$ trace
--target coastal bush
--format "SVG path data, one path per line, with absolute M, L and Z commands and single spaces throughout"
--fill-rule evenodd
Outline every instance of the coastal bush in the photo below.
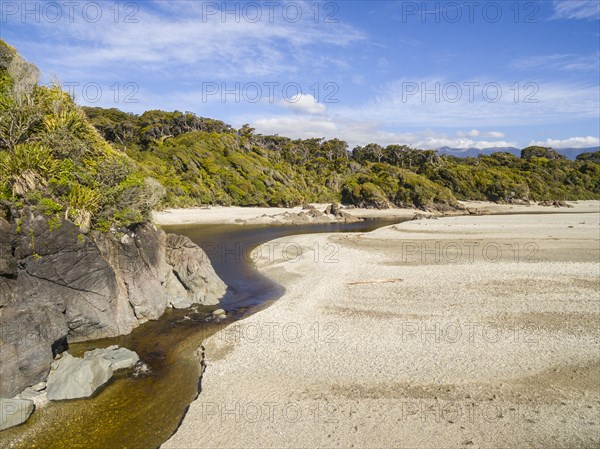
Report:
M 411 206 L 424 209 L 427 208 L 433 208 L 450 209 L 456 207 L 457 203 L 456 199 L 450 190 L 437 184 L 426 178 L 406 170 L 401 170 L 398 177 L 398 190 L 394 200 L 395 205 L 406 207 Z
M 51 150 L 39 144 L 33 143 L 18 144 L 11 150 L 0 151 L 0 182 L 6 188 L 10 188 L 14 197 L 22 197 L 29 192 L 35 191 L 46 187 L 50 178 L 54 176 L 59 172 L 60 166 L 59 161 L 53 157 Z
M 164 189 L 145 175 L 146 170 L 136 164 L 131 158 L 108 143 L 90 122 L 85 114 L 58 85 L 42 86 L 37 84 L 39 71 L 20 57 L 13 48 L 0 41 L 0 206 L 6 210 L 14 207 L 35 206 L 56 223 L 58 215 L 64 211 L 64 218 L 72 220 L 85 231 L 94 228 L 105 230 L 113 224 L 127 226 L 148 218 L 150 211 L 161 199 Z
M 206 204 L 283 206 L 312 202 L 329 202 L 342 201 L 349 204 L 383 207 L 393 204 L 426 208 L 437 202 L 444 208 L 456 206 L 456 199 L 501 201 L 599 198 L 597 165 L 592 155 L 576 161 L 568 161 L 551 149 L 539 147 L 526 148 L 521 159 L 507 152 L 472 158 L 460 158 L 393 144 L 385 148 L 372 144 L 356 149 L 350 157 L 344 141 L 317 139 L 293 140 L 287 137 L 258 135 L 248 127 L 238 130 L 222 125 L 209 131 L 195 129 L 184 133 L 175 120 L 182 113 L 164 113 L 154 112 L 145 118 L 127 115 L 128 124 L 138 122 L 130 140 L 124 142 L 128 155 L 135 159 L 147 175 L 156 178 L 167 190 L 161 206 L 185 206 Z M 159 117 L 162 131 L 149 134 L 141 128 L 141 122 L 148 123 L 150 117 Z M 102 130 L 103 111 L 95 107 L 92 114 Z M 174 135 L 164 139 L 165 130 L 177 129 Z M 107 116 L 112 117 L 118 113 L 108 109 Z M 150 134 L 158 136 L 152 140 L 147 139 Z M 139 133 L 145 133 L 146 138 L 140 138 Z M 411 177 L 406 173 L 412 173 L 420 177 Z

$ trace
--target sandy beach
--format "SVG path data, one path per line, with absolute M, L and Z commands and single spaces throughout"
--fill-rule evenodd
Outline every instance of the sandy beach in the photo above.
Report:
M 410 221 L 365 234 L 327 234 L 295 236 L 264 244 L 255 251 L 258 270 L 287 288 L 285 295 L 266 309 L 232 325 L 204 341 L 206 367 L 200 395 L 191 406 L 178 431 L 162 448 L 400 448 L 595 447 L 600 445 L 600 267 L 600 214 L 598 202 L 581 202 L 572 209 L 542 208 L 546 211 L 569 213 L 533 214 L 536 208 L 526 208 L 527 215 L 466 216 Z
M 267 207 L 208 206 L 204 207 L 181 209 L 169 209 L 153 212 L 153 221 L 159 225 L 211 224 L 273 224 L 274 218 L 283 214 L 298 214 L 304 209 L 300 206 L 288 208 Z M 358 218 L 402 218 L 411 217 L 420 212 L 415 209 L 390 209 L 382 210 L 353 208 L 355 209 L 343 209 Z M 322 211 L 329 205 L 314 203 L 314 207 Z
M 270 217 L 287 213 L 298 213 L 302 211 L 302 207 L 287 208 L 206 206 L 206 207 L 175 209 L 168 209 L 153 212 L 153 221 L 159 225 L 212 224 L 242 224 L 251 222 L 247 224 L 268 224 L 274 221 Z M 598 201 L 584 201 L 568 202 L 574 208 L 559 208 L 534 205 L 506 205 L 487 202 L 470 201 L 459 203 L 465 208 L 475 213 L 486 214 L 541 213 L 554 213 L 558 212 L 565 213 L 598 212 L 599 206 Z M 359 218 L 404 218 L 425 213 L 419 210 L 397 208 L 387 209 L 375 209 L 354 208 L 343 210 Z M 313 206 L 322 211 L 326 208 L 327 204 L 314 203 Z M 455 212 L 459 214 L 468 214 L 467 210 Z

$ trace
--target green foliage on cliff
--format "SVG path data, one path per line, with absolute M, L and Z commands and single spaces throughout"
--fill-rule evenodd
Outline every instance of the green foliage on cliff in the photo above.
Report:
M 37 68 L 23 60 L 11 47 L 0 41 L 0 201 L 5 211 L 27 205 L 35 207 L 48 216 L 68 218 L 85 230 L 91 227 L 106 227 L 112 225 L 127 225 L 145 220 L 153 206 L 160 200 L 156 193 L 162 191 L 162 186 L 147 180 L 137 165 L 123 152 L 115 149 L 102 137 L 71 98 L 57 86 L 48 87 L 37 85 L 39 74 Z

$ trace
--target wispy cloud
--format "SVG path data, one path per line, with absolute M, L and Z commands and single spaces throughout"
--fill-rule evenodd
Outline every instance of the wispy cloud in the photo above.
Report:
M 470 126 L 489 128 L 502 126 L 535 125 L 597 118 L 600 105 L 597 86 L 593 85 L 563 82 L 534 82 L 496 81 L 489 79 L 452 81 L 441 78 L 429 78 L 418 80 L 398 80 L 385 84 L 378 89 L 378 94 L 363 105 L 341 105 L 335 110 L 340 115 L 366 120 L 375 120 L 390 126 L 430 127 L 434 126 L 463 128 Z
M 593 71 L 600 71 L 600 51 L 590 55 L 560 54 L 542 55 L 518 59 L 511 63 L 510 67 L 514 69 L 525 70 L 536 70 L 542 68 L 547 69 L 558 70 L 566 72 Z
M 600 19 L 600 2 L 597 0 L 554 0 L 553 5 L 554 12 L 553 19 L 587 19 L 596 20 Z
M 294 116 L 278 116 L 260 118 L 253 121 L 253 125 L 260 133 L 267 134 L 279 134 L 290 137 L 295 138 L 330 137 L 340 137 L 340 131 L 334 122 L 329 119 L 325 119 L 307 116 L 302 117 Z
M 496 139 L 505 137 L 504 133 L 497 131 L 491 131 L 483 132 L 477 129 L 473 129 L 467 132 L 461 131 L 456 132 L 457 137 L 477 137 L 496 138 Z
M 591 136 L 587 136 L 585 137 L 572 137 L 565 139 L 555 139 L 549 138 L 543 141 L 531 141 L 529 145 L 546 146 L 556 148 L 577 148 L 594 147 L 600 145 L 600 138 Z
M 435 149 L 445 146 L 461 148 L 477 148 L 504 147 L 519 146 L 516 142 L 512 141 L 489 139 L 480 140 L 475 138 L 453 136 L 431 130 L 425 130 L 417 132 L 401 132 L 385 130 L 385 124 L 372 121 L 360 121 L 337 117 L 329 117 L 318 119 L 308 116 L 299 117 L 295 116 L 274 116 L 272 117 L 259 119 L 254 122 L 256 129 L 263 134 L 279 134 L 297 138 L 323 137 L 328 138 L 341 137 L 348 142 L 351 148 L 374 142 L 382 145 L 397 144 L 402 144 L 424 149 Z
M 318 118 L 304 111 L 296 111 L 296 115 L 281 115 L 273 114 L 255 121 L 257 129 L 264 133 L 277 133 L 299 138 L 341 136 L 353 145 L 363 145 L 370 142 L 407 144 L 424 148 L 437 148 L 443 146 L 483 148 L 494 147 L 520 146 L 516 141 L 508 140 L 505 132 L 499 131 L 497 127 L 534 126 L 571 122 L 597 117 L 600 107 L 596 86 L 550 82 L 528 87 L 522 83 L 516 91 L 514 82 L 497 83 L 502 92 L 495 101 L 491 101 L 496 95 L 494 87 L 486 92 L 484 86 L 492 81 L 482 80 L 470 95 L 463 82 L 454 83 L 465 88 L 459 101 L 449 101 L 456 97 L 450 87 L 452 82 L 438 78 L 407 84 L 401 80 L 386 84 L 379 89 L 376 96 L 362 104 L 344 105 L 329 105 L 321 111 Z M 454 135 L 434 130 L 458 128 Z M 407 90 L 415 88 L 416 83 L 418 93 L 408 95 Z M 594 142 L 588 139 L 580 144 L 589 147 Z M 578 141 L 574 140 L 568 144 L 576 145 Z M 434 93 L 439 88 L 439 97 Z
M 106 10 L 98 22 L 91 23 L 78 17 L 72 24 L 68 21 L 13 24 L 31 29 L 31 40 L 18 45 L 32 47 L 42 54 L 44 61 L 38 61 L 64 74 L 81 74 L 82 69 L 99 77 L 104 73 L 143 71 L 145 76 L 156 74 L 181 78 L 202 76 L 229 79 L 244 79 L 298 72 L 316 59 L 324 48 L 339 48 L 364 39 L 365 35 L 353 27 L 343 23 L 328 24 L 314 21 L 305 14 L 297 23 L 275 15 L 273 21 L 267 19 L 253 22 L 244 17 L 239 20 L 234 16 L 207 16 L 201 5 L 209 2 L 175 1 L 171 2 L 139 2 L 139 9 L 133 17 L 134 22 L 115 20 L 112 11 Z

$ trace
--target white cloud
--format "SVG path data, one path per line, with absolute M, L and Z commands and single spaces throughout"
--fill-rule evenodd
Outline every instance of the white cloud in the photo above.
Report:
M 563 54 L 541 55 L 518 59 L 509 64 L 511 68 L 522 70 L 536 70 L 542 68 L 547 69 L 558 70 L 566 72 L 597 71 L 600 69 L 600 65 L 599 60 L 600 56 L 600 51 L 590 55 Z
M 553 139 L 549 138 L 544 141 L 531 141 L 529 145 L 543 146 L 555 148 L 577 148 L 594 147 L 600 145 L 600 139 L 597 137 L 588 136 L 586 137 L 571 137 L 563 140 L 559 139 Z
M 557 19 L 600 19 L 600 2 L 597 0 L 554 0 L 553 4 L 554 14 L 552 18 Z
M 279 78 L 283 73 L 296 74 L 302 68 L 318 61 L 324 47 L 338 48 L 365 39 L 365 35 L 353 27 L 341 22 L 333 27 L 321 22 L 316 23 L 309 14 L 308 5 L 300 21 L 294 22 L 282 19 L 281 10 L 284 4 L 280 2 L 273 21 L 269 20 L 268 11 L 263 11 L 263 19 L 255 22 L 230 16 L 207 16 L 200 5 L 208 2 L 136 2 L 139 9 L 133 17 L 138 23 L 128 23 L 123 20 L 115 21 L 113 11 L 106 7 L 98 23 L 82 20 L 79 13 L 71 24 L 68 20 L 56 22 L 25 23 L 17 26 L 29 27 L 31 39 L 18 44 L 20 50 L 42 56 L 36 62 L 48 70 L 60 74 L 61 79 L 81 79 L 86 76 L 96 80 L 102 76 L 114 77 L 116 72 L 128 73 L 134 78 L 136 73 L 145 80 L 157 75 L 160 81 L 171 78 L 203 79 L 207 81 L 217 78 L 241 80 L 270 76 Z
M 350 148 L 375 142 L 382 145 L 397 144 L 403 144 L 418 148 L 433 149 L 445 146 L 465 148 L 479 148 L 519 146 L 516 142 L 501 140 L 476 140 L 470 137 L 455 137 L 429 130 L 414 133 L 386 131 L 383 124 L 373 121 L 362 121 L 328 115 L 319 117 L 307 116 L 276 116 L 258 119 L 251 122 L 260 134 L 278 134 L 293 138 L 301 138 L 324 137 L 328 139 L 337 137 L 347 141 Z M 244 117 L 239 119 L 240 123 L 244 121 Z
M 280 116 L 278 117 L 273 117 L 257 119 L 252 122 L 252 126 L 256 128 L 257 132 L 264 134 L 277 134 L 293 138 L 298 138 L 327 137 L 331 138 L 341 135 L 336 126 L 332 121 L 312 117 Z
M 482 132 L 476 129 L 472 129 L 470 132 L 458 131 L 455 135 L 460 138 L 467 137 L 474 137 L 499 138 L 503 138 L 505 137 L 504 133 L 497 131 Z
M 597 85 L 566 82 L 515 83 L 514 81 L 496 81 L 489 79 L 449 81 L 440 77 L 416 80 L 401 79 L 386 84 L 379 88 L 376 96 L 362 105 L 356 106 L 337 105 L 336 112 L 341 116 L 384 123 L 388 126 L 416 127 L 431 126 L 464 128 L 466 126 L 476 126 L 475 132 L 483 127 L 490 127 L 524 125 L 546 125 L 550 123 L 561 123 L 583 119 L 597 119 L 600 104 Z M 497 138 L 499 134 L 487 134 L 488 137 Z M 478 137 L 473 134 L 465 135 L 471 137 Z
M 312 95 L 308 94 L 298 94 L 288 99 L 282 100 L 281 104 L 285 107 L 291 110 L 296 113 L 300 114 L 321 115 L 325 114 L 326 108 L 324 104 L 318 103 Z

